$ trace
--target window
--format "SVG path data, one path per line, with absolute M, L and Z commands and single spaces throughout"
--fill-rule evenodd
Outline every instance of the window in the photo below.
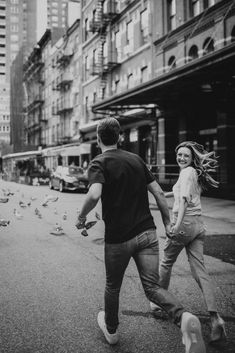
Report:
M 143 83 L 147 81 L 148 79 L 148 77 L 147 66 L 143 67 L 141 69 L 141 83 Z
M 118 30 L 115 34 L 115 47 L 117 59 L 117 62 L 119 62 L 121 57 L 121 36 L 119 31 Z
M 94 48 L 93 53 L 92 63 L 94 67 L 98 64 L 98 51 L 99 50 L 95 49 Z
M 149 29 L 148 18 L 148 12 L 149 11 L 145 10 L 140 13 L 140 27 L 142 43 L 140 44 L 144 44 L 148 42 Z
M 130 73 L 127 77 L 127 89 L 129 89 L 133 87 L 134 85 L 134 78 L 132 73 Z
M 85 19 L 84 33 L 84 37 L 85 41 L 88 39 L 88 18 Z
M 212 6 L 215 5 L 215 0 L 204 0 L 204 8 L 207 8 Z
M 120 80 L 119 79 L 115 81 L 115 93 L 118 93 L 119 91 L 120 84 Z
M 11 13 L 19 13 L 19 8 L 14 6 L 13 8 L 13 5 L 10 9 Z
M 133 27 L 133 22 L 131 21 L 126 24 L 126 45 L 132 48 L 133 46 L 133 40 L 134 36 Z
M 234 42 L 235 40 L 235 26 L 234 26 L 231 33 L 231 41 Z
M 175 56 L 171 56 L 168 61 L 168 65 L 169 69 L 170 70 L 176 67 L 176 60 Z
M 191 61 L 197 58 L 198 58 L 198 49 L 196 45 L 193 45 L 190 49 L 189 51 L 188 60 Z
M 89 97 L 87 97 L 89 96 L 85 97 L 85 117 L 87 123 L 89 119 Z
M 92 17 L 92 21 L 95 22 L 96 20 L 96 12 L 97 12 L 95 8 L 93 11 Z
M 93 104 L 95 104 L 97 99 L 97 94 L 95 91 L 93 94 Z
M 190 5 L 191 18 L 192 17 L 194 17 L 200 14 L 200 0 L 191 0 Z
M 17 25 L 11 25 L 10 28 L 11 31 L 14 32 L 18 32 L 19 30 L 19 26 Z
M 208 37 L 204 42 L 203 47 L 203 55 L 205 55 L 209 53 L 214 51 L 214 40 L 212 38 Z
M 88 56 L 88 54 L 85 58 L 85 76 L 86 74 L 86 73 L 89 69 Z
M 168 0 L 168 4 L 167 2 L 168 8 L 168 30 L 170 31 L 175 29 L 176 27 L 176 0 Z
M 107 64 L 108 62 L 108 51 L 107 42 L 104 42 L 103 45 L 103 64 Z

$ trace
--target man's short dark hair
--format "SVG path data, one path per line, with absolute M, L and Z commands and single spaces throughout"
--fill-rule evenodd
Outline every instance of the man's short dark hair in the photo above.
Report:
M 97 129 L 97 133 L 102 143 L 106 146 L 114 145 L 118 143 L 120 131 L 120 125 L 116 118 L 111 117 L 103 120 L 98 124 Z

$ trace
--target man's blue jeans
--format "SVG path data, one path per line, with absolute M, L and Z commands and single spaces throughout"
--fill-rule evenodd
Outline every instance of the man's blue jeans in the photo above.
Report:
M 105 299 L 105 319 L 107 328 L 110 333 L 115 332 L 119 323 L 118 319 L 119 303 L 119 295 L 125 271 L 132 256 L 136 264 L 143 287 L 148 300 L 158 305 L 170 315 L 176 325 L 180 325 L 181 315 L 185 310 L 175 297 L 166 290 L 159 286 L 159 246 L 156 231 L 155 229 L 150 229 L 123 243 L 117 244 L 109 244 L 105 243 L 105 260 L 106 276 Z

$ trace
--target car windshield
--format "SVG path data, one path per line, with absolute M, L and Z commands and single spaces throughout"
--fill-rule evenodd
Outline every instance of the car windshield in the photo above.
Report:
M 83 169 L 80 167 L 69 167 L 68 170 L 68 174 L 71 175 L 83 174 Z

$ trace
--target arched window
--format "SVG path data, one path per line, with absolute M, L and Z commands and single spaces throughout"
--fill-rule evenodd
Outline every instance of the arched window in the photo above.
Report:
M 234 26 L 231 32 L 231 41 L 234 42 L 235 40 L 235 26 Z
M 168 65 L 169 69 L 170 70 L 176 67 L 176 60 L 175 56 L 171 56 L 168 61 Z
M 204 41 L 203 48 L 203 55 L 205 55 L 209 53 L 214 51 L 214 40 L 210 37 L 209 37 Z
M 197 58 L 198 58 L 198 47 L 195 45 L 193 45 L 190 49 L 188 55 L 188 60 L 191 61 Z

